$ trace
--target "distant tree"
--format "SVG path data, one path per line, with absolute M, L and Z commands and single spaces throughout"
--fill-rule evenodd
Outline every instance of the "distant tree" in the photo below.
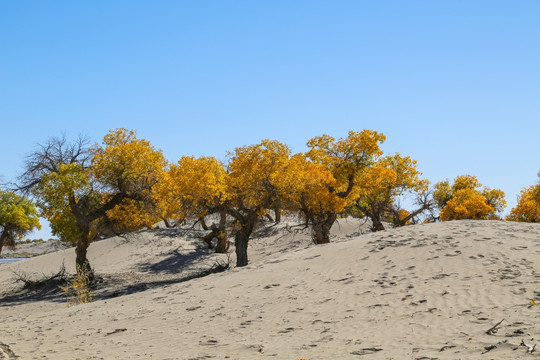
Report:
M 441 221 L 465 219 L 483 220 L 488 219 L 501 219 L 497 214 L 503 211 L 506 204 L 502 190 L 486 188 L 480 189 L 481 185 L 476 177 L 471 175 L 462 175 L 457 177 L 451 186 L 448 180 L 442 181 L 435 184 L 435 188 L 433 196 L 440 210 L 439 214 Z
M 538 184 L 535 187 L 532 195 L 535 200 L 539 202 L 540 202 L 540 180 L 539 178 Z M 540 178 L 540 171 L 538 173 L 538 177 Z
M 28 156 L 24 173 L 19 178 L 19 189 L 31 193 L 36 199 L 42 215 L 49 220 L 53 233 L 63 240 L 75 244 L 77 270 L 93 279 L 93 272 L 87 257 L 87 249 L 91 242 L 101 234 L 110 232 L 112 227 L 126 222 L 129 226 L 142 223 L 147 219 L 139 209 L 146 201 L 149 190 L 165 166 L 165 161 L 160 151 L 155 150 L 146 140 L 137 139 L 134 131 L 119 129 L 109 132 L 104 139 L 104 147 L 98 146 L 90 148 L 87 139 L 81 138 L 69 144 L 64 137 L 51 139 Z M 133 214 L 128 212 L 134 208 Z
M 506 218 L 506 220 L 511 221 L 525 222 L 540 223 L 540 182 L 537 184 L 523 189 L 518 197 L 517 205 L 512 209 L 510 213 Z M 538 175 L 540 178 L 540 171 Z
M 13 248 L 28 232 L 41 228 L 38 217 L 38 213 L 33 203 L 29 200 L 12 192 L 0 190 L 0 255 L 4 245 Z
M 368 217 L 372 222 L 372 231 L 384 230 L 383 220 L 386 216 L 396 226 L 404 226 L 423 212 L 433 207 L 433 203 L 423 196 L 428 190 L 429 181 L 420 178 L 421 173 L 417 169 L 417 162 L 409 157 L 404 157 L 399 154 L 384 156 L 372 166 L 365 169 L 358 179 L 358 185 L 360 196 L 350 210 L 363 217 Z M 415 196 L 417 208 L 409 212 L 400 208 L 398 201 L 400 197 L 407 194 Z

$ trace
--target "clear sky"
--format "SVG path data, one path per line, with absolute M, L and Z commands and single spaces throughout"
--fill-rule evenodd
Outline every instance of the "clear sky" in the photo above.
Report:
M 0 175 L 5 183 L 21 172 L 24 158 L 36 144 L 63 133 L 73 138 L 82 132 L 97 142 L 111 129 L 119 127 L 134 129 L 174 162 L 182 155 L 210 155 L 224 159 L 227 150 L 269 138 L 287 143 L 295 152 L 304 151 L 306 139 L 325 133 L 337 137 L 346 136 L 348 130 L 374 129 L 388 136 L 383 148 L 388 153 L 399 152 L 417 159 L 424 176 L 434 182 L 464 174 L 476 175 L 483 185 L 504 190 L 511 208 L 521 188 L 536 183 L 540 162 L 540 1 L 509 1 L 481 0 L 461 1 L 297 1 L 133 1 L 50 1 L 3 1 L 0 8 Z M 47 228 L 36 237 L 48 237 Z

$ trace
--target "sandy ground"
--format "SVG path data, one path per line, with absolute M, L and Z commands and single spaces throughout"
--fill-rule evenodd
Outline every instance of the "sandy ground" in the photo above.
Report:
M 123 238 L 113 238 L 93 243 L 89 249 L 89 258 L 102 282 L 92 303 L 67 307 L 65 295 L 57 291 L 45 291 L 15 296 L 14 274 L 24 272 L 29 276 L 55 273 L 64 260 L 68 271 L 73 271 L 73 248 L 10 264 L 0 265 L 0 348 L 10 348 L 14 355 L 0 351 L 0 359 L 18 356 L 22 359 L 406 359 L 540 359 L 540 349 L 529 354 L 521 342 L 531 345 L 540 342 L 540 306 L 531 306 L 531 299 L 540 303 L 540 225 L 489 221 L 460 221 L 412 226 L 375 233 L 366 233 L 366 225 L 356 220 L 341 220 L 333 229 L 332 244 L 311 246 L 308 232 L 289 232 L 292 222 L 263 228 L 250 243 L 250 266 L 188 280 L 226 257 L 212 253 L 193 232 L 168 230 L 145 231 Z M 503 319 L 497 330 L 489 335 L 485 332 Z

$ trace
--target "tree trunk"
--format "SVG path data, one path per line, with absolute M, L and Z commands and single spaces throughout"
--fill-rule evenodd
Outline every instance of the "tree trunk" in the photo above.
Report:
M 171 224 L 169 220 L 165 218 L 163 218 L 164 223 L 166 227 L 167 228 L 171 228 L 175 225 L 177 224 Z
M 4 246 L 5 238 L 7 237 L 5 229 L 0 236 L 0 254 L 1 254 L 3 246 Z
M 89 280 L 92 281 L 94 280 L 94 274 L 89 262 L 87 258 L 87 249 L 89 245 L 89 240 L 87 237 L 83 239 L 80 239 L 77 243 L 75 251 L 76 251 L 76 261 L 77 273 L 79 274 L 88 276 Z
M 204 217 L 200 217 L 199 220 L 200 223 L 202 228 L 204 229 L 202 230 L 209 230 L 209 229 L 205 221 Z
M 218 241 L 215 251 L 217 253 L 227 253 L 229 249 L 229 242 L 228 240 L 226 231 L 221 230 L 223 231 L 219 231 L 216 237 Z
M 213 248 L 212 243 L 213 238 L 215 238 L 217 234 L 217 229 L 214 228 L 216 227 L 213 227 L 211 232 L 203 237 L 202 239 L 207 243 L 208 247 L 208 249 L 212 249 Z
M 372 219 L 372 229 L 371 229 L 373 232 L 385 230 L 384 226 L 382 222 L 378 216 L 374 216 L 370 219 Z
M 277 207 L 275 209 L 274 207 L 275 222 L 278 223 L 281 221 L 281 209 Z
M 216 237 L 217 237 L 218 241 L 215 251 L 217 252 L 215 253 L 227 253 L 229 250 L 230 245 L 228 239 L 227 235 L 226 226 L 227 215 L 225 211 L 221 211 L 220 214 L 220 220 L 218 228 L 219 230 Z
M 248 256 L 247 251 L 249 239 L 249 234 L 241 229 L 235 235 L 235 241 L 237 260 L 237 267 L 242 267 L 248 265 Z
M 248 214 L 237 219 L 240 223 L 240 229 L 236 232 L 235 237 L 235 241 L 237 260 L 237 267 L 247 266 L 248 262 L 248 256 L 247 251 L 249 239 L 252 232 L 255 226 L 257 219 L 257 210 L 249 210 Z
M 0 254 L 1 254 L 3 247 L 6 246 L 11 248 L 15 248 L 16 244 L 16 241 L 12 234 L 12 230 L 14 230 L 8 226 L 7 226 L 3 228 L 3 229 L 0 236 Z
M 324 244 L 330 242 L 330 231 L 332 226 L 337 218 L 337 214 L 332 213 L 330 214 L 326 214 L 322 217 L 316 218 L 312 221 L 312 238 L 315 244 Z

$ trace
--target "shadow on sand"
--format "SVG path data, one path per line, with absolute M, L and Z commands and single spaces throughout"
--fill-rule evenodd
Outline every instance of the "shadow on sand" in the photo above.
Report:
M 171 252 L 169 256 L 160 262 L 139 266 L 140 273 L 120 273 L 102 274 L 96 272 L 94 281 L 91 285 L 91 290 L 94 301 L 102 300 L 136 293 L 173 284 L 184 282 L 216 273 L 226 271 L 230 266 L 230 258 L 216 257 L 201 245 L 187 254 L 183 254 L 177 249 Z M 65 286 L 73 279 L 73 275 L 59 277 L 42 275 L 42 280 L 34 280 L 32 287 L 17 285 L 14 279 L 14 289 L 0 293 L 0 307 L 17 305 L 37 301 L 45 301 L 65 303 L 68 301 L 68 296 L 59 286 Z M 195 267 L 189 269 L 193 264 L 199 264 Z M 200 265 L 207 262 L 206 266 Z

